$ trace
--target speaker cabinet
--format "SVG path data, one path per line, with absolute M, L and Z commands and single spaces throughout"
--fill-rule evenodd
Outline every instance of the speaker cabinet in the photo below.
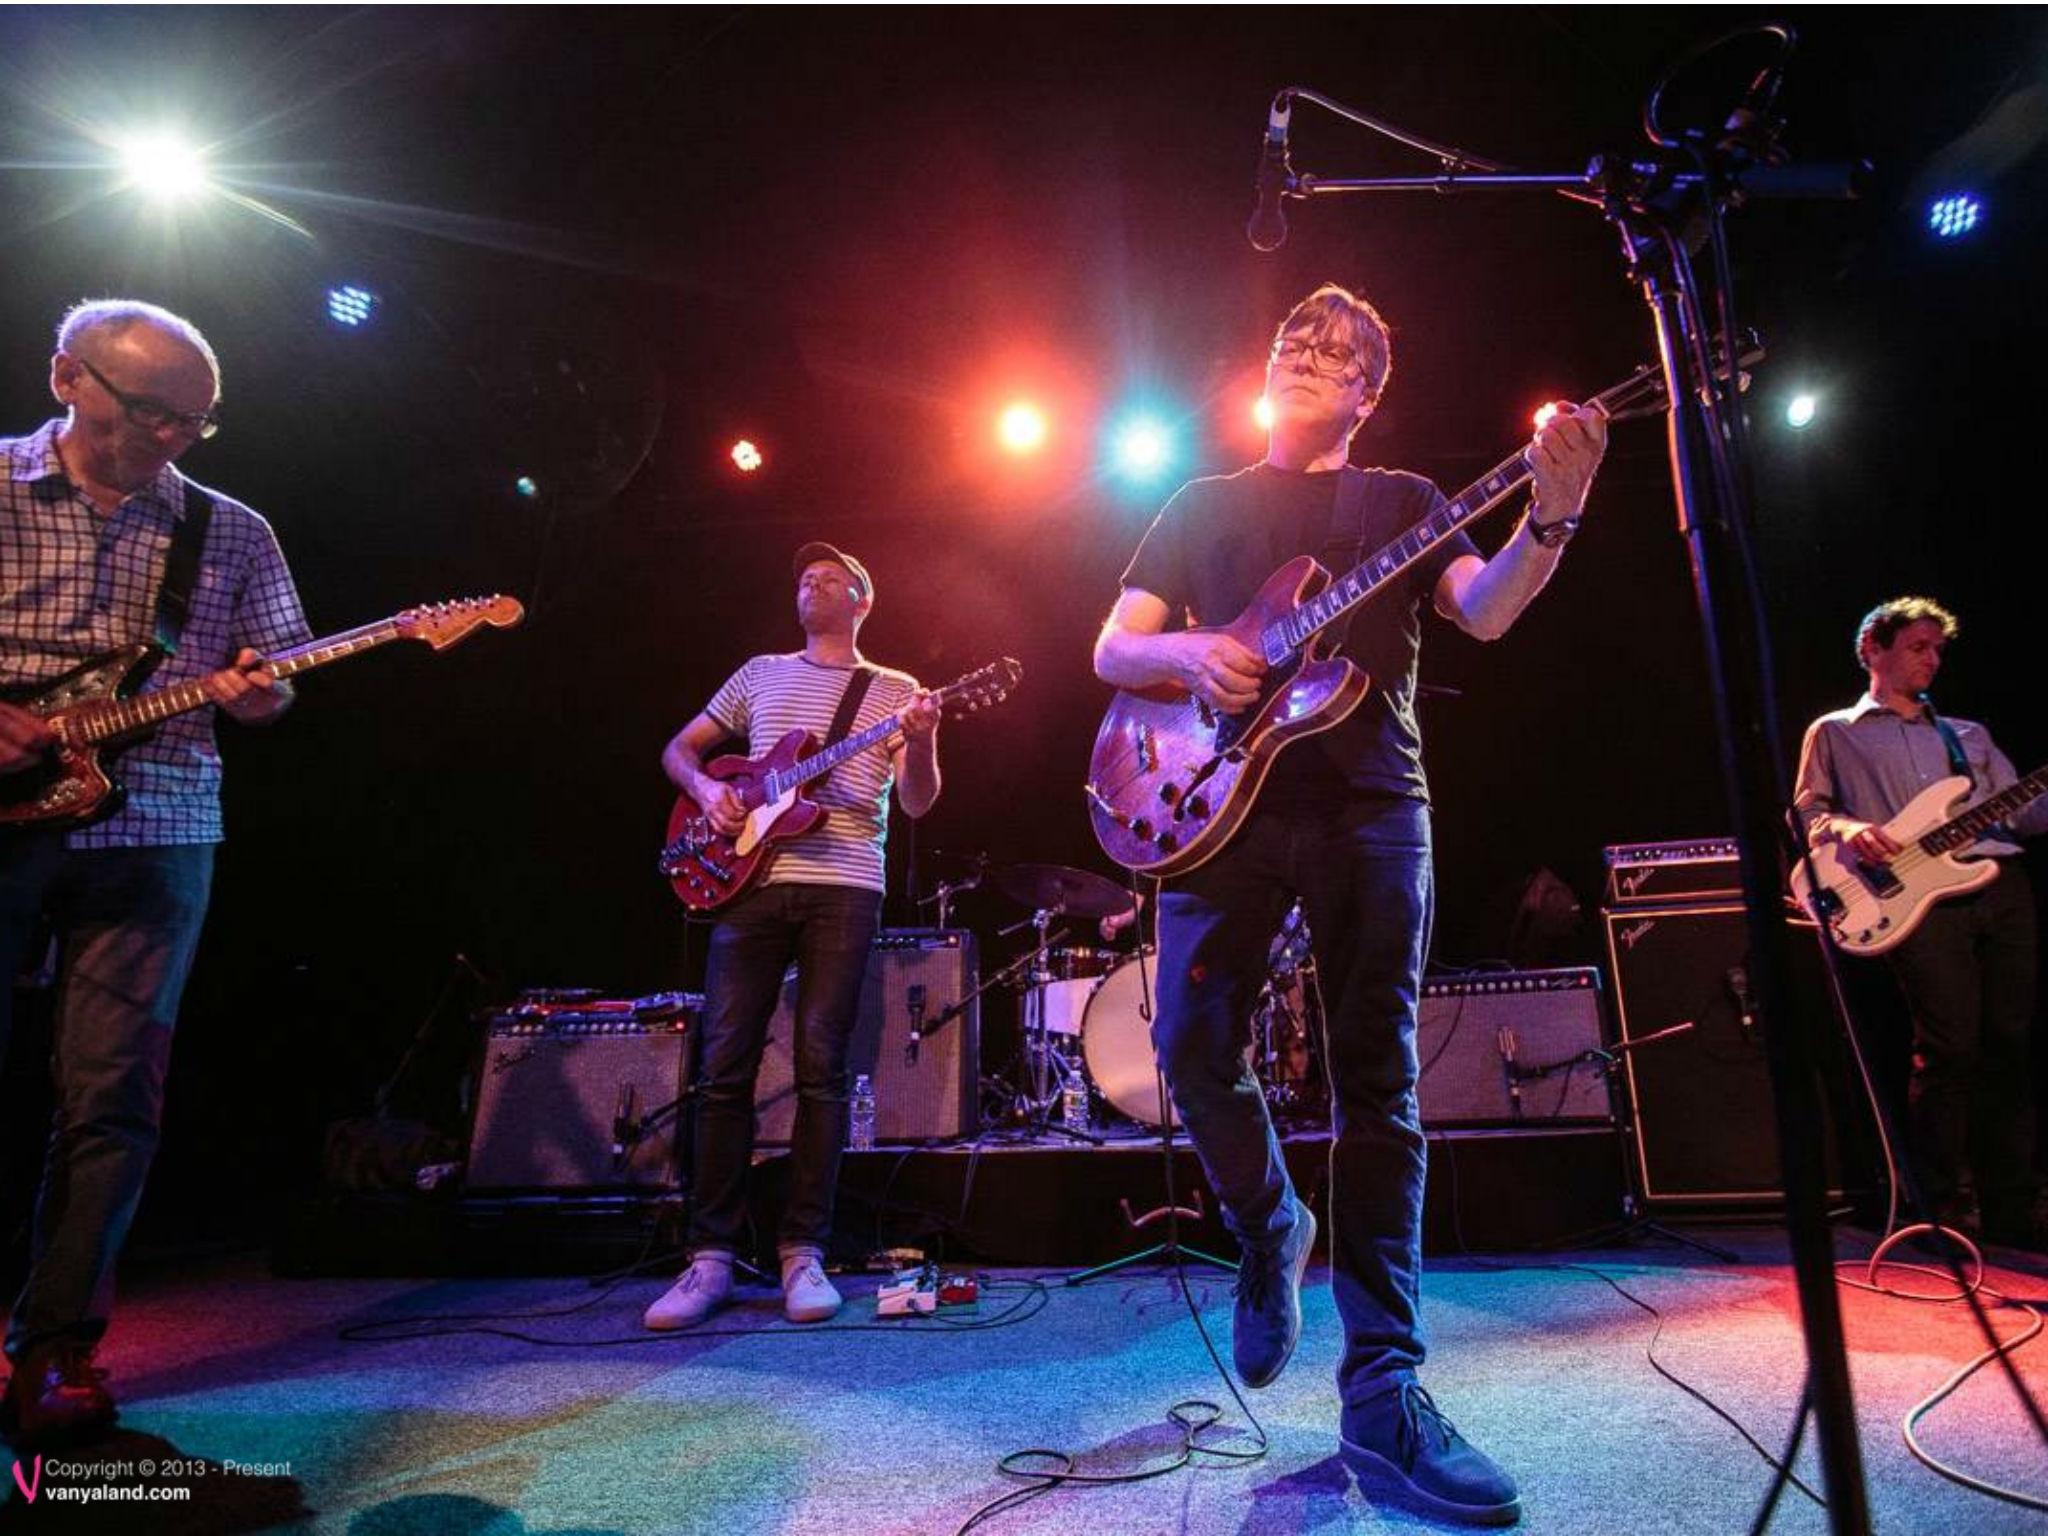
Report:
M 481 1064 L 466 1181 L 469 1190 L 625 1188 L 670 1191 L 678 1186 L 678 1103 L 684 1080 L 685 1043 L 695 1018 L 650 1022 L 623 1016 L 598 1020 L 501 1019 L 490 1027 Z
M 1634 1107 L 1634 1139 L 1645 1200 L 1710 1205 L 1782 1202 L 1783 1190 L 1771 1084 L 1761 1025 L 1752 1001 L 1744 910 L 1737 904 L 1608 911 L 1604 920 L 1615 988 L 1617 1021 L 1627 1077 Z M 1831 1193 L 1841 1193 L 1843 1166 L 1838 1129 L 1849 1117 L 1851 1069 L 1840 1025 L 1829 1000 L 1816 931 L 1810 923 L 1788 921 L 1794 1026 L 1812 1031 L 1821 1057 L 1827 1178 Z M 1662 1039 L 1645 1038 L 1682 1024 L 1692 1027 Z
M 943 1025 L 932 1025 L 977 985 L 978 971 L 974 935 L 967 930 L 887 929 L 878 934 L 872 947 L 850 1052 L 849 1073 L 869 1075 L 877 1102 L 876 1139 L 885 1142 L 946 1141 L 972 1136 L 979 1129 L 980 1021 L 978 1000 Z M 793 1053 L 796 975 L 792 968 L 770 1027 L 756 1090 L 756 1145 L 787 1146 L 792 1136 L 796 1105 Z M 906 1059 L 913 1007 L 920 1008 L 925 1031 L 915 1064 Z
M 1418 1015 L 1419 1106 L 1424 1127 L 1502 1127 L 1613 1123 L 1614 1115 L 1602 1057 L 1601 989 L 1598 970 L 1588 967 L 1493 973 L 1425 981 Z

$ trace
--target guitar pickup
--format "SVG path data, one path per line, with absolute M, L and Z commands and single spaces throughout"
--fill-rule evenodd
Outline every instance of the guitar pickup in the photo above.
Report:
M 732 869 L 722 865 L 700 853 L 697 858 L 697 863 L 708 872 L 722 882 L 730 882 L 734 877 Z
M 1890 898 L 1902 890 L 1902 884 L 1889 864 L 1881 862 L 1868 863 L 1860 861 L 1856 867 L 1865 884 L 1881 897 Z

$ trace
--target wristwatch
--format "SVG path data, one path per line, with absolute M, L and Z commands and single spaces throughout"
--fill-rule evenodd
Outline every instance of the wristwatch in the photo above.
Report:
M 1574 515 L 1545 524 L 1539 521 L 1535 515 L 1536 507 L 1533 501 L 1525 517 L 1529 533 L 1542 548 L 1558 548 L 1570 540 L 1580 527 L 1581 516 Z

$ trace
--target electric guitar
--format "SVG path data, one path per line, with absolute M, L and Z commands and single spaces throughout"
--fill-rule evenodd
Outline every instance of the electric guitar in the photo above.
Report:
M 140 642 L 105 652 L 51 681 L 8 690 L 0 696 L 44 720 L 56 743 L 37 766 L 0 776 L 0 828 L 70 829 L 102 820 L 118 812 L 125 796 L 109 765 L 120 753 L 148 738 L 159 723 L 213 703 L 201 678 L 151 692 L 138 691 L 167 654 L 157 644 Z M 506 628 L 522 620 L 523 606 L 513 597 L 495 595 L 420 606 L 363 626 L 282 651 L 264 661 L 277 678 L 285 678 L 397 640 L 420 640 L 441 651 L 484 625 Z
M 1984 833 L 2048 791 L 2048 766 L 2043 767 L 1965 812 L 1942 819 L 1970 793 L 1971 781 L 1960 775 L 1941 779 L 1920 792 L 1882 828 L 1902 849 L 1887 859 L 1864 862 L 1844 843 L 1828 843 L 1813 849 L 1809 858 L 1795 862 L 1789 881 L 1799 907 L 1827 925 L 1840 947 L 1856 955 L 1878 955 L 1897 946 L 1912 933 L 1935 902 L 1979 888 L 1997 877 L 2000 867 L 1992 859 L 1963 857 Z
M 1533 475 L 1520 451 L 1346 573 L 1334 579 L 1312 556 L 1295 557 L 1272 574 L 1237 619 L 1219 628 L 1268 664 L 1258 701 L 1237 715 L 1223 715 L 1176 683 L 1117 692 L 1097 733 L 1085 788 L 1095 835 L 1107 856 L 1124 867 L 1165 877 L 1187 872 L 1215 855 L 1244 820 L 1277 756 L 1287 745 L 1340 724 L 1366 697 L 1372 681 L 1354 662 L 1335 654 L 1329 630 L 1447 538 L 1502 503 Z M 1621 383 L 1594 397 L 1612 422 L 1662 412 L 1668 403 L 1660 373 L 1646 364 Z M 1737 360 L 1743 368 L 1764 354 L 1754 346 Z
M 746 823 L 735 837 L 718 832 L 693 797 L 681 792 L 672 810 L 657 867 L 684 905 L 695 913 L 712 912 L 736 900 L 762 872 L 777 845 L 809 833 L 827 814 L 804 787 L 856 754 L 892 741 L 901 731 L 901 716 L 892 713 L 868 728 L 821 750 L 810 731 L 791 730 L 760 758 L 723 756 L 705 765 L 704 773 L 730 786 L 748 812 Z M 943 709 L 973 711 L 1003 701 L 1021 677 L 1022 667 L 1014 659 L 1004 658 L 964 675 L 935 692 Z

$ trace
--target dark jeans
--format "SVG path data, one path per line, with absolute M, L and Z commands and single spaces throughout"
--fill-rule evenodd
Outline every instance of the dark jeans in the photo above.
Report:
M 1271 1249 L 1291 1225 L 1293 1191 L 1249 1053 L 1249 1024 L 1272 938 L 1294 894 L 1300 894 L 1312 935 L 1325 1012 L 1324 1058 L 1332 1092 L 1334 1126 L 1329 1195 L 1334 1294 L 1346 1337 L 1337 1383 L 1347 1406 L 1375 1397 L 1420 1363 L 1426 1350 L 1418 1313 L 1425 1147 L 1416 1098 L 1415 1012 L 1434 905 L 1428 808 L 1415 800 L 1356 800 L 1339 812 L 1317 817 L 1256 810 L 1221 854 L 1173 884 L 1160 898 L 1159 1010 L 1153 1036 L 1175 1100 L 1233 1233 L 1250 1249 Z
M 1924 1195 L 1938 1210 L 1973 1188 L 1993 1221 L 2017 1219 L 2031 1203 L 2040 1178 L 2035 1165 L 2032 1079 L 2028 1052 L 2036 997 L 2037 940 L 2034 897 L 2026 873 L 2015 861 L 1982 890 L 1928 908 L 1920 927 L 1888 957 L 1907 1001 L 1914 1036 L 1908 1103 L 1910 1137 Z
M 715 927 L 709 949 L 694 1147 L 694 1213 L 690 1235 L 691 1252 L 737 1254 L 745 1225 L 747 1176 L 753 1147 L 755 1082 L 786 969 L 794 961 L 799 973 L 793 1041 L 797 1103 L 791 1146 L 789 1188 L 778 1235 L 780 1248 L 826 1247 L 847 1125 L 849 1047 L 882 898 L 875 890 L 819 884 L 769 884 L 741 898 Z
M 135 1214 L 157 1145 L 174 1024 L 206 911 L 215 856 L 212 845 L 69 851 L 57 834 L 0 839 L 0 978 L 11 980 L 26 959 L 43 915 L 60 941 L 60 965 L 52 1067 L 56 1090 L 54 1122 L 36 1208 L 28 1278 L 12 1312 L 5 1348 L 12 1357 L 50 1339 L 99 1340 L 112 1310 L 114 1265 Z M 0 1052 L 4 1052 L 12 988 L 0 988 Z

